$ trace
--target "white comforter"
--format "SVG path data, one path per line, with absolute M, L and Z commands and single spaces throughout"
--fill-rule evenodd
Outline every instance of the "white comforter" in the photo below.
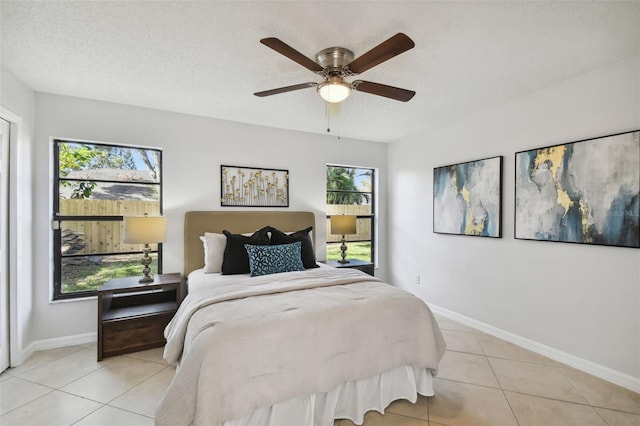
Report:
M 430 311 L 424 302 L 408 293 L 355 270 L 326 268 L 234 280 L 211 287 L 200 287 L 184 300 L 178 312 L 166 329 L 165 359 L 170 362 L 181 361 L 175 377 L 158 407 L 155 418 L 158 425 L 216 424 L 222 421 L 246 416 L 257 408 L 269 406 L 291 398 L 329 391 L 344 381 L 365 378 L 405 365 L 435 370 L 445 350 L 444 339 Z

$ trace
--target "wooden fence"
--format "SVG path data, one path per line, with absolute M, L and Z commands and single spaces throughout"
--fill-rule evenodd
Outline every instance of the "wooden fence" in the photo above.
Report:
M 84 221 L 61 221 L 62 233 L 62 254 L 82 254 L 89 255 L 101 253 L 113 253 L 137 251 L 141 250 L 141 245 L 123 244 L 123 221 L 99 221 L 88 220 Z M 60 214 L 64 216 L 143 216 L 145 212 L 151 216 L 156 216 L 160 214 L 160 206 L 158 201 L 132 200 L 94 200 L 72 199 L 60 199 Z M 154 250 L 155 245 L 151 245 Z

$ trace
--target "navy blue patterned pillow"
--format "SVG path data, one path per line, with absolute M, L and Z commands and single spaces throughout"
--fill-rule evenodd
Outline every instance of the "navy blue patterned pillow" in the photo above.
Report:
M 255 245 L 245 244 L 249 259 L 250 273 L 251 276 L 259 276 L 284 272 L 299 271 L 305 270 L 304 266 L 301 259 L 301 242 L 289 243 L 291 244 L 271 245 Z
M 306 268 L 318 268 L 319 266 L 316 262 L 315 251 L 314 253 L 313 243 L 309 234 L 313 228 L 311 227 L 288 234 L 273 227 L 270 228 L 271 236 L 271 244 L 273 245 L 291 243 L 299 240 L 302 243 L 301 248 L 301 256 L 303 264 Z

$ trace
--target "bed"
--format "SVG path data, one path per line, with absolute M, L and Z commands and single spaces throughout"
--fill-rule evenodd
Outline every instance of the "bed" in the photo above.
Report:
M 315 246 L 315 215 L 311 212 L 267 211 L 202 211 L 185 213 L 184 273 L 188 278 L 189 293 L 166 330 L 165 361 L 177 363 L 176 374 L 159 404 L 155 417 L 156 425 L 279 426 L 332 426 L 335 419 L 347 418 L 361 425 L 368 410 L 381 411 L 395 399 L 405 399 L 415 402 L 418 395 L 433 396 L 432 377 L 445 350 L 444 339 L 427 305 L 417 297 L 355 269 L 330 267 L 319 263 L 310 265 L 309 248 Z M 252 239 L 245 248 L 248 253 L 250 273 L 211 273 L 211 246 L 204 237 L 226 232 L 228 251 L 238 242 Z M 287 262 L 286 272 L 270 273 L 271 264 L 282 267 L 278 256 L 297 257 L 294 262 Z M 267 230 L 272 243 L 279 236 L 293 242 L 254 244 Z M 223 267 L 228 272 L 234 261 L 227 252 Z

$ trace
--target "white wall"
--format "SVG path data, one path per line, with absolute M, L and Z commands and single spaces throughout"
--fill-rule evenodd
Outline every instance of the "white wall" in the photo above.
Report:
M 184 211 L 199 209 L 219 209 L 219 164 L 289 168 L 291 175 L 291 210 L 311 210 L 323 216 L 325 163 L 339 163 L 380 168 L 379 214 L 380 276 L 421 296 L 434 305 L 635 378 L 640 378 L 640 251 L 631 249 L 513 240 L 513 154 L 517 151 L 640 128 L 640 58 L 634 58 L 568 81 L 505 104 L 489 108 L 441 130 L 423 134 L 389 145 L 272 129 L 160 111 L 47 94 L 35 95 L 35 116 L 29 89 L 12 76 L 2 78 L 2 104 L 25 117 L 28 129 L 35 124 L 33 183 L 34 266 L 32 280 L 26 280 L 26 344 L 95 333 L 96 299 L 50 304 L 51 270 L 50 216 L 51 212 L 51 181 L 50 136 L 160 147 L 164 149 L 165 213 L 169 219 L 169 240 L 165 245 L 165 272 L 182 270 L 182 232 Z M 504 154 L 502 240 L 432 234 L 432 171 L 433 167 Z M 27 213 L 21 226 L 27 229 L 32 223 Z M 318 221 L 318 235 L 324 235 L 324 221 Z M 319 238 L 318 256 L 324 253 L 324 241 Z M 415 274 L 421 274 L 421 286 L 415 286 Z M 387 148 L 389 172 L 387 192 Z M 32 171 L 28 160 L 24 170 Z
M 578 359 L 612 370 L 638 385 L 640 376 L 640 250 L 636 249 L 514 240 L 514 152 L 632 130 L 640 129 L 640 58 L 636 57 L 561 83 L 505 104 L 486 109 L 437 131 L 422 134 L 391 145 L 389 149 L 389 207 L 387 228 L 392 256 L 389 267 L 391 281 L 421 297 L 430 304 L 486 325 L 560 351 Z M 432 200 L 433 168 L 498 155 L 504 155 L 502 239 L 433 234 L 432 229 Z M 422 284 L 415 285 L 415 274 L 421 274 Z
M 33 159 L 32 155 L 35 114 L 35 93 L 7 69 L 2 68 L 0 82 L 0 104 L 2 108 L 0 116 L 11 122 L 10 165 L 9 247 L 10 257 L 9 266 L 10 272 L 9 276 L 10 292 L 9 302 L 10 306 L 10 349 L 11 365 L 18 365 L 28 356 L 26 349 L 30 341 L 30 326 L 33 316 L 33 290 L 31 285 L 32 279 L 32 202 L 31 195 L 33 186 L 32 175 Z
M 324 259 L 326 163 L 334 163 L 379 168 L 382 177 L 378 195 L 382 203 L 386 198 L 386 179 L 387 145 L 383 144 L 289 131 L 83 99 L 36 93 L 36 132 L 35 157 L 34 224 L 38 237 L 35 249 L 34 288 L 35 319 L 32 326 L 34 339 L 39 341 L 96 332 L 96 300 L 50 303 L 52 256 L 50 232 L 51 206 L 51 137 L 56 137 L 158 147 L 163 148 L 164 184 L 164 213 L 168 218 L 168 241 L 164 245 L 164 272 L 183 271 L 183 217 L 187 210 L 220 210 L 220 164 L 286 169 L 290 172 L 290 210 L 314 211 L 316 215 L 318 259 Z M 385 277 L 386 231 L 382 225 L 377 235 L 380 246 L 381 269 L 376 274 Z M 322 127 L 327 119 L 318 116 L 318 125 Z M 379 218 L 380 224 L 385 224 L 384 209 Z

